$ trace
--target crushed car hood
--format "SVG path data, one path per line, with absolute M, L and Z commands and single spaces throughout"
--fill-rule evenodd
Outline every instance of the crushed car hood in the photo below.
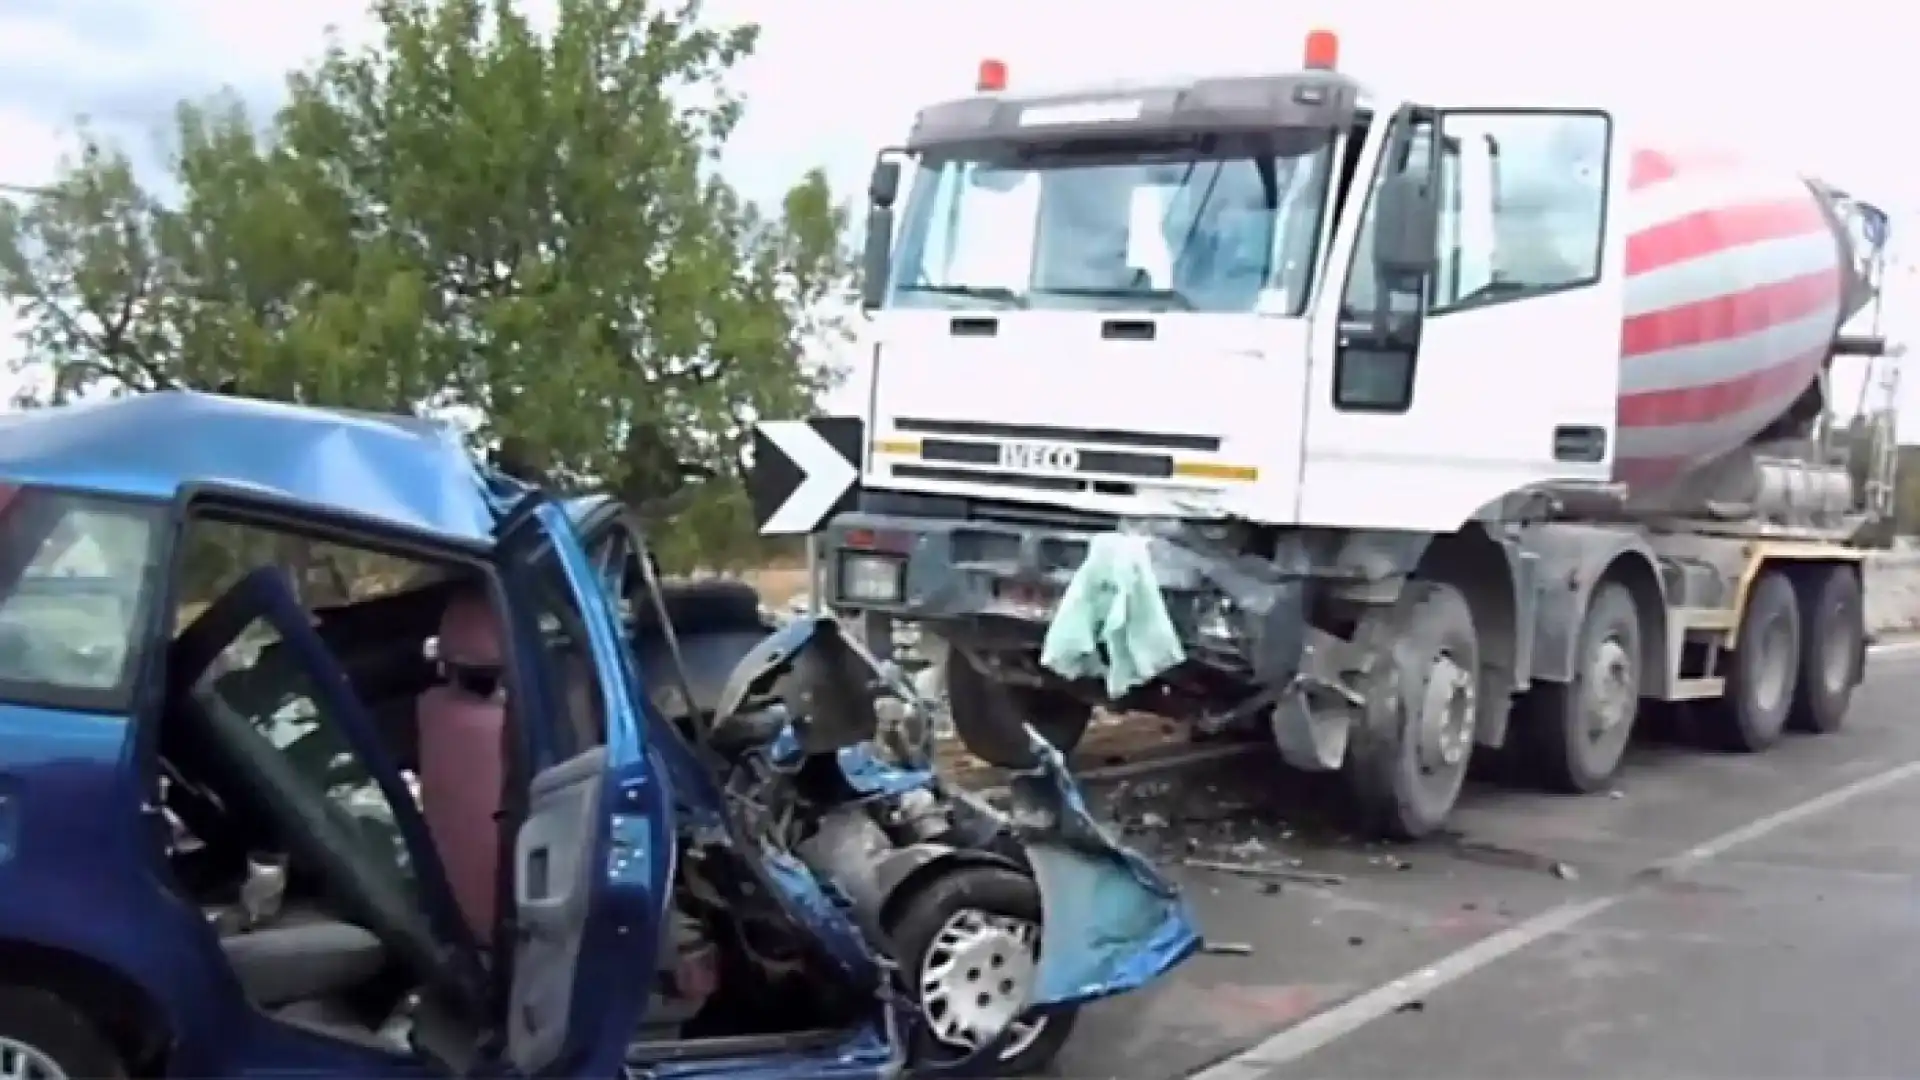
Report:
M 1144 986 L 1197 952 L 1203 941 L 1179 889 L 1150 862 L 1097 823 L 1061 755 L 1029 727 L 1039 766 L 1012 778 L 1009 827 L 1020 842 L 1041 891 L 1043 922 L 1039 984 L 1033 1004 L 1040 1006 L 1075 1004 L 1128 992 Z M 875 712 L 871 706 L 828 714 L 852 720 L 802 731 L 788 725 L 769 747 L 771 760 L 794 765 L 810 754 L 832 753 L 851 789 L 865 796 L 895 795 L 936 784 L 933 769 L 896 766 L 881 756 L 875 746 Z M 846 647 L 838 624 L 828 617 L 808 617 L 774 632 L 757 655 L 763 660 L 800 656 L 806 692 L 835 703 L 854 695 L 830 685 L 862 675 L 843 665 Z M 814 884 L 783 874 L 792 884 L 795 905 L 811 912 L 831 908 Z M 773 663 L 762 666 L 743 662 L 733 700 L 747 696 L 746 683 L 771 686 Z M 855 937 L 839 916 L 820 928 L 844 947 Z

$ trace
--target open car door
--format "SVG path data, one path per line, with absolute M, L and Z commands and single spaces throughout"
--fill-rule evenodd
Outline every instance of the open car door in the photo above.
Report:
M 539 708 L 531 710 L 537 759 L 524 821 L 514 846 L 513 899 L 517 929 L 506 1032 L 510 1065 L 525 1075 L 605 1078 L 620 1075 L 627 1048 L 649 1001 L 675 866 L 675 836 L 668 779 L 653 770 L 640 707 L 640 687 L 613 604 L 563 510 L 541 494 L 527 495 L 502 524 L 497 558 L 514 603 L 516 643 L 539 658 Z

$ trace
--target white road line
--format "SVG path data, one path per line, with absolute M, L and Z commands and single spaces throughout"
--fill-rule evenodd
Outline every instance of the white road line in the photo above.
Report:
M 1419 970 L 1357 996 L 1195 1074 L 1188 1080 L 1261 1080 L 1280 1067 L 1300 1059 L 1413 1002 L 1547 938 L 1566 931 L 1618 905 L 1651 886 L 1643 883 L 1600 897 L 1563 904 L 1488 937 Z M 1722 834 L 1652 867 L 1652 876 L 1665 876 L 1695 868 L 1740 846 L 1920 775 L 1920 761 L 1914 761 L 1859 780 Z M 1920 643 L 1901 643 L 1902 652 L 1920 647 Z

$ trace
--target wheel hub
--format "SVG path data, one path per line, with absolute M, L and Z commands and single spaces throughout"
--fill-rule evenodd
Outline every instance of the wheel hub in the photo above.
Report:
M 1609 637 L 1599 645 L 1591 658 L 1583 679 L 1587 698 L 1588 735 L 1591 739 L 1598 740 L 1630 722 L 1638 707 L 1634 670 L 1635 660 L 1618 637 Z
M 1001 1057 L 1012 1058 L 1033 1044 L 1045 1026 L 1044 1018 L 1021 1019 L 1034 992 L 1038 971 L 1039 927 L 1032 922 L 967 908 L 955 913 L 935 936 L 921 965 L 920 1004 L 933 1036 L 942 1043 L 969 1052 L 1013 1029 Z
M 34 1046 L 15 1039 L 0 1036 L 0 1080 L 66 1080 L 66 1074 L 63 1068 L 48 1055 Z
M 1474 731 L 1476 706 L 1472 674 L 1456 664 L 1449 654 L 1441 653 L 1435 656 L 1429 668 L 1420 705 L 1419 727 L 1421 732 L 1422 756 L 1430 769 L 1439 767 L 1452 768 L 1464 762 L 1470 752 Z

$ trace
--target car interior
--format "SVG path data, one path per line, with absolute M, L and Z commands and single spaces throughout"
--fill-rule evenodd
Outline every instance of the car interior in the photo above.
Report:
M 457 1061 L 480 1038 L 476 1019 L 498 1012 L 486 972 L 459 970 L 441 943 L 467 937 L 491 970 L 510 962 L 516 994 L 506 1035 L 512 1056 L 537 1058 L 564 1034 L 573 955 L 566 935 L 592 869 L 580 854 L 594 830 L 604 760 L 597 712 L 571 711 L 594 736 L 579 755 L 533 778 L 520 775 L 503 631 L 482 583 L 466 573 L 434 570 L 369 600 L 308 608 L 287 572 L 269 564 L 246 572 L 176 631 L 168 653 L 167 703 L 157 738 L 167 860 L 175 886 L 201 909 L 251 1003 L 283 1022 L 400 1053 L 423 1051 Z M 770 900 L 758 869 L 709 838 L 684 836 L 671 914 L 663 927 L 647 1020 L 635 1037 L 636 1054 L 649 1058 L 719 1056 L 816 1040 L 872 1014 L 872 987 L 822 973 L 820 947 Z M 768 631 L 752 588 L 732 581 L 665 585 L 661 594 L 679 644 L 671 649 L 651 597 L 625 605 L 642 672 L 664 671 L 678 652 L 688 679 L 650 680 L 661 719 L 685 732 L 709 712 L 736 660 Z M 507 940 L 496 917 L 515 894 L 509 869 L 557 881 L 550 904 L 516 906 L 527 932 Z M 425 899 L 439 889 L 461 916 L 451 925 L 434 925 Z M 409 848 L 437 851 L 436 873 L 413 865 Z

